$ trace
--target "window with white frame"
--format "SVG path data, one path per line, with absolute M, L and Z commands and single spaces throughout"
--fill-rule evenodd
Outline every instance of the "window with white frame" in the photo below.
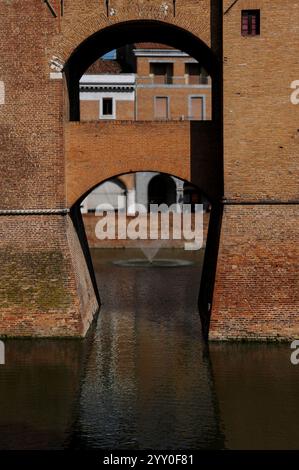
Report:
M 104 97 L 106 98 L 102 98 L 102 106 L 101 113 L 102 117 L 113 117 L 114 111 L 114 107 L 113 98 L 109 97 Z
M 154 111 L 155 119 L 164 120 L 170 119 L 169 118 L 169 98 L 164 96 L 156 96 L 155 99 L 155 109 Z
M 202 96 L 189 96 L 189 119 L 192 120 L 204 120 L 205 118 L 205 108 L 204 97 Z

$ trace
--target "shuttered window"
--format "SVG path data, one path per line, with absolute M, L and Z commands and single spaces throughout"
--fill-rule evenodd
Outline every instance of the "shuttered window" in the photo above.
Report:
M 165 120 L 163 119 L 168 119 L 168 97 L 155 97 L 155 118 L 158 119 Z
M 201 97 L 191 97 L 190 100 L 190 112 L 191 114 L 190 119 L 193 120 L 203 120 L 203 98 Z
M 260 10 L 242 10 L 241 25 L 241 32 L 243 36 L 255 36 L 260 34 Z

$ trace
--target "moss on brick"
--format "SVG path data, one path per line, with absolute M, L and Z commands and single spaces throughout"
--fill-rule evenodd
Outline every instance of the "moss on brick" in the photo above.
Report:
M 20 308 L 40 309 L 44 311 L 64 309 L 70 305 L 71 301 L 70 294 L 68 290 L 67 281 L 68 276 L 65 267 L 65 261 L 60 251 L 24 252 L 10 250 L 5 252 L 0 252 L 1 278 L 1 285 L 0 289 L 1 297 L 1 307 L 12 307 L 17 306 Z

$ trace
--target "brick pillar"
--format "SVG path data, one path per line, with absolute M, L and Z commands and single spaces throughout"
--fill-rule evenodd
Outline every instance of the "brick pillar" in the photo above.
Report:
M 33 336 L 50 337 L 61 336 L 80 337 L 84 336 L 98 308 L 98 304 L 82 250 L 75 230 L 69 215 L 51 215 L 0 215 L 0 259 L 1 273 L 0 296 L 0 336 Z
M 299 276 L 298 261 L 299 257 L 298 240 L 298 205 L 284 204 L 280 205 L 225 205 L 224 210 L 221 230 L 220 243 L 210 324 L 209 339 L 214 340 L 242 339 L 273 340 L 290 340 L 299 337 L 299 325 L 298 321 L 299 303 Z

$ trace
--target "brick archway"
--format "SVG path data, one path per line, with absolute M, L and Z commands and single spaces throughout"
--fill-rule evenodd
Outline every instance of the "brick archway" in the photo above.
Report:
M 187 0 L 179 4 L 176 11 L 161 9 L 161 0 L 110 0 L 114 15 L 105 9 L 105 3 L 97 0 L 65 0 L 63 16 L 57 1 L 54 7 L 56 14 L 50 11 L 46 3 L 29 0 L 20 9 L 10 3 L 4 4 L 2 54 L 4 66 L 1 78 L 5 85 L 5 110 L 2 121 L 4 156 L 2 160 L 3 176 L 1 180 L 3 191 L 1 237 L 4 302 L 0 309 L 1 323 L 0 333 L 5 335 L 84 336 L 100 303 L 88 254 L 87 245 L 80 229 L 80 220 L 76 213 L 79 198 L 96 184 L 116 174 L 145 170 L 175 174 L 198 185 L 207 193 L 212 187 L 213 199 L 220 198 L 223 174 L 221 159 L 221 81 L 222 53 L 221 44 L 222 12 L 218 0 Z M 213 78 L 213 102 L 220 102 L 220 108 L 214 107 L 213 123 L 203 123 L 202 129 L 187 122 L 149 124 L 145 133 L 143 123 L 132 124 L 130 131 L 119 123 L 107 124 L 104 132 L 96 122 L 89 126 L 79 122 L 70 122 L 66 104 L 68 100 L 65 82 L 71 94 L 71 119 L 76 121 L 76 95 L 80 76 L 95 56 L 132 40 L 164 42 L 182 49 L 195 57 L 200 54 Z M 118 130 L 138 144 L 140 151 L 121 155 L 113 149 L 114 125 L 120 126 Z M 159 158 L 162 148 L 152 139 L 153 135 L 165 141 L 171 137 L 171 148 L 164 151 L 164 158 Z M 14 296 L 15 286 L 28 286 L 33 295 Z M 19 55 L 27 58 L 21 64 L 12 57 L 11 50 L 17 50 Z M 18 274 L 11 274 L 11 262 L 17 259 L 20 267 Z M 208 149 L 207 139 L 214 148 L 206 153 L 197 152 L 199 148 Z M 214 139 L 206 138 L 212 133 L 218 136 Z M 198 135 L 202 138 L 202 145 L 198 145 Z M 51 295 L 50 284 L 56 295 Z M 176 132 L 168 126 L 177 126 Z
M 107 25 L 90 35 L 72 49 L 71 53 L 64 66 L 64 70 L 68 90 L 70 122 L 65 122 L 66 185 L 67 192 L 66 197 L 68 207 L 72 206 L 78 199 L 99 181 L 110 178 L 115 174 L 143 171 L 154 171 L 174 174 L 199 186 L 208 194 L 210 199 L 218 199 L 222 196 L 223 184 L 221 145 L 221 109 L 222 105 L 220 94 L 222 78 L 219 57 L 209 46 L 210 38 L 206 33 L 206 27 L 191 31 L 181 25 L 188 26 L 181 18 L 168 23 L 154 16 L 149 19 L 132 19 Z M 165 43 L 185 51 L 201 62 L 212 77 L 212 122 L 113 122 L 71 122 L 80 120 L 79 91 L 79 80 L 87 68 L 100 56 L 109 50 L 138 41 L 148 41 Z
M 117 174 L 123 174 L 140 171 L 153 171 L 177 175 L 181 179 L 187 180 L 202 188 L 208 195 L 210 200 L 215 200 L 221 189 L 219 171 L 217 145 L 214 137 L 216 132 L 215 125 L 210 122 L 181 122 L 177 121 L 161 122 L 131 122 L 118 121 L 105 123 L 91 122 L 82 123 L 70 122 L 65 125 L 65 134 L 67 201 L 68 207 L 72 206 L 86 193 L 99 182 L 110 178 Z
M 184 0 L 184 6 L 183 4 L 174 11 L 163 12 L 161 8 L 161 1 L 157 0 L 136 0 L 115 0 L 112 2 L 118 4 L 114 15 L 107 14 L 106 7 L 99 4 L 98 0 L 90 0 L 83 2 L 80 0 L 72 0 L 72 8 L 65 10 L 65 14 L 62 22 L 58 27 L 55 35 L 52 41 L 47 48 L 48 54 L 54 54 L 61 59 L 63 63 L 67 63 L 69 58 L 83 42 L 102 31 L 108 28 L 135 21 L 139 22 L 144 21 L 158 22 L 166 26 L 173 26 L 187 31 L 195 37 L 200 38 L 203 43 L 214 50 L 219 49 L 214 40 L 215 36 L 211 30 L 211 20 L 215 21 L 219 8 L 218 0 Z
M 219 72 L 219 62 L 216 55 L 206 42 L 201 37 L 182 27 L 174 24 L 159 20 L 139 20 L 134 20 L 119 22 L 100 29 L 86 38 L 78 45 L 72 51 L 64 64 L 64 68 L 67 84 L 69 100 L 69 116 L 71 121 L 76 121 L 80 120 L 79 102 L 79 80 L 87 68 L 99 57 L 113 49 L 135 42 L 158 42 L 166 44 L 182 50 L 201 62 L 212 78 L 214 84 L 219 86 L 221 79 Z
M 60 2 L 25 1 L 1 2 L 1 78 L 0 114 L 1 136 L 0 179 L 1 183 L 0 232 L 1 279 L 0 334 L 10 336 L 84 336 L 98 306 L 87 267 L 69 211 L 82 194 L 99 181 L 122 171 L 148 169 L 177 174 L 194 183 L 214 200 L 201 287 L 200 308 L 206 333 L 211 319 L 210 337 L 214 339 L 247 338 L 272 339 L 298 337 L 297 257 L 298 181 L 296 166 L 298 153 L 297 108 L 289 100 L 289 84 L 293 82 L 297 50 L 293 48 L 281 51 L 281 36 L 290 44 L 298 42 L 297 18 L 292 0 L 278 0 L 280 10 L 273 11 L 273 1 L 247 2 L 262 10 L 265 23 L 260 39 L 240 35 L 240 18 L 244 3 L 225 0 L 184 0 L 176 2 L 176 12 L 171 1 L 153 0 L 110 0 L 108 9 L 104 0 L 65 0 L 63 15 L 59 8 Z M 81 123 L 69 122 L 65 112 L 67 97 L 63 77 L 70 78 L 70 60 L 82 45 L 133 22 L 157 24 L 174 41 L 194 55 L 201 50 L 209 50 L 215 69 L 213 84 L 213 122 L 190 126 L 186 147 L 172 159 L 151 161 L 151 154 L 139 156 L 126 160 L 117 154 L 112 165 L 109 150 L 93 156 L 100 164 L 95 173 L 93 162 L 75 148 L 73 137 Z M 92 126 L 87 130 L 82 124 L 80 140 L 90 142 Z M 180 132 L 171 136 L 173 146 L 176 137 L 188 132 L 182 123 Z M 216 126 L 212 142 L 205 126 Z M 202 154 L 198 149 L 207 148 L 214 145 L 212 152 Z M 281 72 L 282 57 L 286 65 L 283 76 Z M 169 137 L 161 125 L 159 132 Z M 202 130 L 202 145 L 197 144 Z M 93 139 L 100 139 L 98 131 Z
M 197 23 L 197 29 L 193 28 L 188 18 L 188 23 L 176 18 L 171 21 L 164 21 L 158 16 L 152 14 L 145 18 L 137 18 L 133 16 L 122 16 L 123 21 L 116 21 L 101 28 L 84 37 L 78 36 L 78 43 L 72 48 L 63 68 L 67 85 L 69 122 L 65 122 L 66 198 L 67 206 L 71 208 L 72 217 L 96 293 L 97 288 L 86 237 L 78 203 L 101 181 L 107 180 L 115 175 L 143 171 L 155 171 L 161 173 L 172 174 L 201 188 L 211 201 L 217 205 L 223 193 L 222 132 L 222 68 L 219 49 L 210 46 L 217 43 L 213 40 L 219 31 L 204 20 Z M 202 64 L 212 78 L 212 121 L 201 122 L 175 121 L 149 121 L 80 122 L 79 89 L 79 80 L 87 68 L 99 57 L 109 51 L 134 42 L 155 42 L 167 44 L 188 53 Z M 215 254 L 209 257 L 203 280 L 208 270 L 210 279 L 216 270 L 218 235 L 212 233 L 208 243 L 215 247 Z M 215 225 L 220 224 L 220 214 L 217 210 L 213 219 Z M 213 279 L 210 280 L 208 297 L 212 297 Z M 63 57 L 70 47 L 64 48 Z M 200 292 L 207 291 L 205 286 Z M 82 24 L 85 31 L 86 24 Z

